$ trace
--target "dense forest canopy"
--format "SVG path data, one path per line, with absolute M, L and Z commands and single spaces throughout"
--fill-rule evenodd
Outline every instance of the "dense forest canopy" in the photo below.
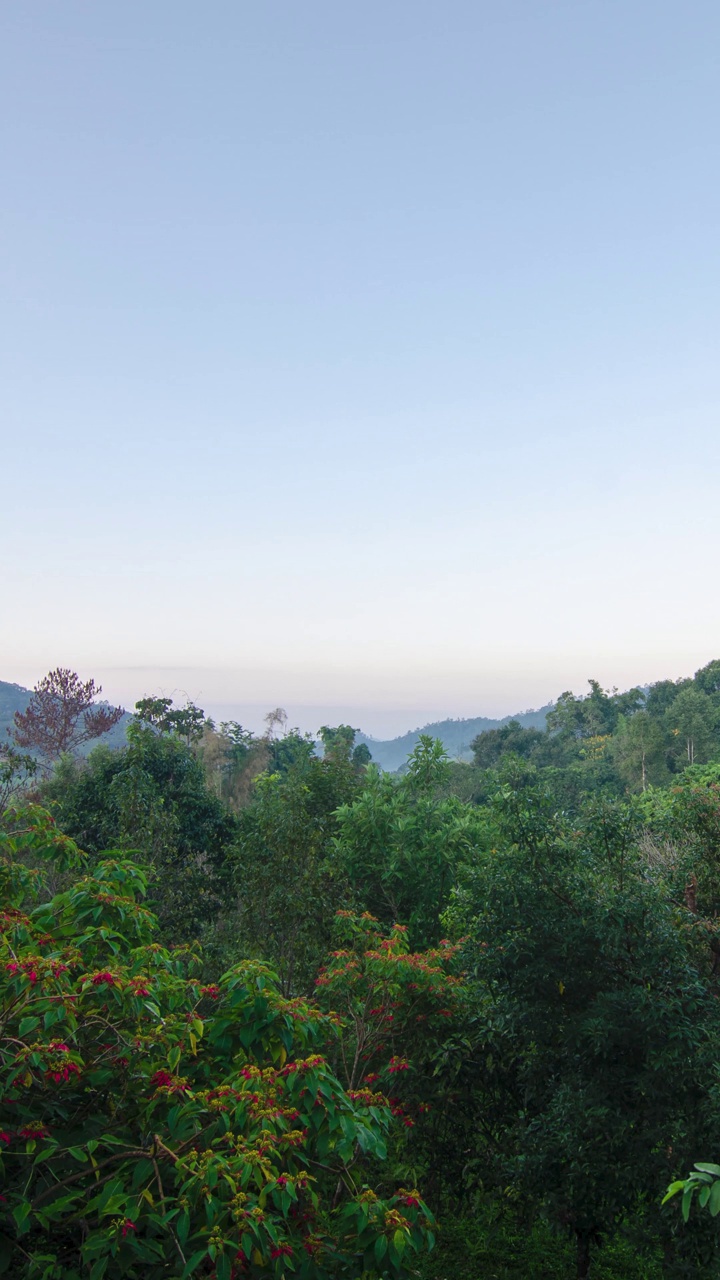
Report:
M 2 748 L 0 1027 L 0 1274 L 31 1279 L 299 1277 L 314 1280 L 417 1276 L 665 1278 L 720 1275 L 720 1089 L 720 659 L 686 679 L 618 693 L 591 681 L 587 695 L 561 694 L 541 725 L 512 720 L 474 736 L 472 762 L 451 761 L 441 742 L 421 734 L 401 772 L 381 772 L 351 726 L 322 726 L 318 740 L 290 728 L 278 708 L 260 735 L 160 696 L 139 701 L 117 747 L 95 731 L 112 720 L 73 673 L 54 673 L 12 711 L 16 733 Z

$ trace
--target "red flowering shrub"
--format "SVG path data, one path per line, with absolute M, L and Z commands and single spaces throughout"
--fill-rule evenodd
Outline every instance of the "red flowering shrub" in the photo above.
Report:
M 383 1160 L 391 1112 L 383 1095 L 346 1092 L 319 1051 L 336 1037 L 337 1018 L 305 1002 L 281 997 L 273 973 L 262 963 L 239 964 L 210 987 L 197 980 L 198 956 L 191 948 L 166 950 L 153 941 L 154 919 L 141 903 L 145 885 L 141 870 L 125 859 L 109 856 L 91 871 L 83 868 L 83 857 L 40 810 L 33 809 L 6 818 L 0 833 L 0 888 L 3 913 L 0 958 L 0 1173 L 6 1199 L 0 1201 L 0 1267 L 18 1280 L 143 1276 L 143 1280 L 297 1276 L 299 1280 L 402 1275 L 412 1254 L 432 1244 L 432 1218 L 417 1193 L 402 1191 L 382 1197 L 363 1187 L 364 1160 Z M 24 863 L 27 855 L 52 857 L 81 874 L 68 890 L 33 908 L 32 899 L 43 878 Z M 384 965 L 392 964 L 393 950 L 382 952 Z
M 437 1085 L 433 1075 L 433 1055 L 448 1037 L 448 1016 L 453 1018 L 465 991 L 463 979 L 454 972 L 459 948 L 444 940 L 437 947 L 423 952 L 410 952 L 406 927 L 395 924 L 387 937 L 376 919 L 367 912 L 357 916 L 345 910 L 336 913 L 336 940 L 344 945 L 333 950 L 318 979 L 318 1000 L 341 1015 L 340 1040 L 341 1074 L 352 1098 L 359 1101 L 369 1094 L 375 1106 L 384 1093 L 371 1093 L 371 1087 L 386 1091 L 391 1115 L 406 1132 L 431 1111 Z

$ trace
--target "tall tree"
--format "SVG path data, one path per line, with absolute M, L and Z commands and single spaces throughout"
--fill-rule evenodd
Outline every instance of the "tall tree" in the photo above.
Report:
M 116 725 L 124 715 L 124 708 L 96 705 L 95 700 L 103 690 L 92 679 L 83 682 L 77 674 L 68 669 L 56 668 L 36 685 L 26 712 L 16 712 L 14 718 L 15 728 L 14 735 L 17 745 L 38 753 L 49 761 L 57 760 L 63 753 L 73 751 L 86 742 L 101 737 Z
M 640 789 L 644 792 L 650 783 L 657 782 L 664 771 L 665 736 L 659 723 L 645 711 L 640 711 L 629 717 L 622 717 L 617 733 L 612 740 L 613 754 L 620 774 L 633 790 Z
M 705 762 L 712 753 L 713 747 L 717 747 L 717 729 L 718 713 L 712 701 L 704 694 L 692 687 L 681 689 L 665 716 L 669 728 L 682 744 L 684 756 L 688 765 Z

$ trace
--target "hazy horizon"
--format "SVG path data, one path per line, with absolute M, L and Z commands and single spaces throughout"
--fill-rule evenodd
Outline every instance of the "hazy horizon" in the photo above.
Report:
M 501 715 L 543 703 L 593 676 L 610 688 L 690 673 L 720 653 L 720 599 L 713 588 L 720 531 L 718 167 L 717 163 L 719 6 L 608 0 L 538 6 L 523 1 L 345 5 L 245 6 L 224 0 L 202 10 L 185 0 L 93 6 L 41 0 L 0 13 L 0 95 L 4 107 L 0 341 L 3 535 L 0 677 L 30 684 L 59 664 L 99 678 L 114 702 L 176 686 L 208 704 L 342 709 L 366 728 L 449 715 Z
M 431 702 L 424 705 L 365 703 L 339 699 L 334 701 L 302 701 L 289 685 L 265 676 L 266 698 L 252 697 L 238 673 L 136 668 L 117 670 L 97 668 L 82 669 L 79 673 L 85 680 L 91 676 L 103 687 L 102 697 L 131 711 L 137 699 L 154 694 L 173 697 L 177 704 L 192 700 L 217 721 L 235 719 L 254 732 L 263 731 L 265 715 L 279 705 L 288 713 L 288 727 L 297 727 L 303 732 L 315 733 L 324 724 L 349 723 L 374 739 L 394 738 L 440 720 L 483 717 L 497 719 L 546 706 L 568 688 L 580 696 L 588 692 L 587 679 L 599 677 L 595 668 L 584 677 L 558 684 L 546 695 L 540 691 L 550 689 L 550 682 L 520 681 L 514 698 L 512 688 L 489 688 L 474 701 L 469 698 Z M 640 669 L 634 677 L 600 678 L 604 687 L 623 690 L 659 679 L 687 677 L 717 654 L 701 655 L 690 668 L 657 671 L 650 675 Z M 23 667 L 10 674 L 0 671 L 0 678 L 31 689 L 43 674 Z M 290 696 L 271 696 L 273 692 Z M 523 700 L 522 689 L 529 695 Z

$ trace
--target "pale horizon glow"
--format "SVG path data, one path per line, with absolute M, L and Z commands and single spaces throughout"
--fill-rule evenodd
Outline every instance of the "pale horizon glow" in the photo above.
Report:
M 0 14 L 0 89 L 5 121 L 0 239 L 0 503 L 3 519 L 0 609 L 0 678 L 31 686 L 53 666 L 68 666 L 101 682 L 108 699 L 129 706 L 144 693 L 175 692 L 259 727 L 264 711 L 281 704 L 312 732 L 332 713 L 381 738 L 445 716 L 499 716 L 542 705 L 593 677 L 612 688 L 687 675 L 720 653 L 720 598 L 715 586 L 720 528 L 718 156 L 718 5 L 609 0 L 446 4 L 252 6 L 221 0 L 201 10 L 187 0 L 100 6 L 42 0 Z

